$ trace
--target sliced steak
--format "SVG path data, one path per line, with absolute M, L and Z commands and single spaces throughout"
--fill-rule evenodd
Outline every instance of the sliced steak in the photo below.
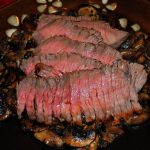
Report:
M 41 17 L 40 17 L 37 29 L 38 30 L 54 20 L 59 19 L 64 20 L 73 21 L 74 24 L 79 26 L 80 27 L 84 27 L 89 29 L 93 29 L 100 33 L 102 37 L 104 42 L 109 45 L 115 48 L 119 47 L 123 41 L 127 38 L 128 34 L 127 32 L 112 28 L 109 24 L 103 21 L 92 21 L 90 17 L 85 16 L 75 17 L 66 16 L 52 15 L 41 15 Z
M 31 57 L 27 60 L 24 60 L 22 63 L 21 68 L 26 74 L 27 75 L 33 72 L 37 69 L 41 69 L 47 70 L 47 72 L 43 72 L 43 74 L 48 74 L 51 72 L 50 67 L 56 68 L 54 69 L 57 70 L 63 73 L 68 72 L 83 70 L 96 68 L 100 68 L 100 67 L 102 64 L 98 61 L 94 59 L 89 58 L 79 55 L 81 54 L 69 53 L 71 54 L 66 53 L 62 53 L 60 54 L 54 54 L 42 55 Z M 47 67 L 45 66 L 49 66 L 49 68 L 45 69 L 41 67 Z
M 22 80 L 19 84 L 17 91 L 18 104 L 17 106 L 18 110 L 18 114 L 20 117 L 25 107 L 28 107 L 27 99 L 22 99 L 23 95 L 27 95 L 29 91 L 25 89 L 31 89 L 31 80 L 36 80 L 36 84 L 35 105 L 37 121 L 42 122 L 48 124 L 52 124 L 53 117 L 62 121 L 64 120 L 71 123 L 81 124 L 82 122 L 81 115 L 84 115 L 87 122 L 96 120 L 97 122 L 105 120 L 112 116 L 113 116 L 117 119 L 123 118 L 127 118 L 130 113 L 141 110 L 141 106 L 138 102 L 138 98 L 137 89 L 140 90 L 142 85 L 137 84 L 139 78 L 146 83 L 147 75 L 143 68 L 142 70 L 140 65 L 136 64 L 138 76 L 135 76 L 134 68 L 134 64 L 129 64 L 125 61 L 118 61 L 112 66 L 103 65 L 102 69 L 96 69 L 80 71 L 76 71 L 71 73 L 67 73 L 61 76 L 51 77 L 44 79 L 40 77 L 33 76 L 29 76 Z M 45 90 L 48 88 L 50 90 Z M 29 114 L 29 118 L 31 117 Z
M 121 59 L 121 53 L 111 47 L 103 43 L 102 42 L 97 45 L 90 43 L 80 42 L 76 40 L 77 41 L 71 40 L 71 39 L 64 36 L 55 36 L 48 39 L 42 43 L 35 49 L 34 54 L 35 55 L 46 55 L 51 53 L 52 54 L 56 54 L 64 52 L 71 53 L 77 53 L 90 58 L 96 59 L 103 63 L 104 64 L 108 64 L 112 65 L 116 60 Z
M 82 21 L 83 20 L 88 21 L 92 21 L 91 17 L 87 16 L 80 16 L 76 17 L 70 16 L 54 15 L 52 15 L 42 14 L 39 18 L 38 27 L 37 25 L 37 30 L 43 27 L 53 20 L 59 19 L 71 21 Z
M 56 20 L 54 20 L 49 23 L 42 28 L 38 30 L 37 30 L 33 33 L 33 37 L 37 42 L 38 44 L 43 42 L 45 40 L 50 37 L 52 37 L 56 35 L 61 35 L 66 36 L 73 40 L 77 40 L 83 42 L 88 42 L 92 43 L 97 44 L 102 41 L 101 34 L 93 29 L 89 29 L 87 30 L 86 28 L 80 27 L 76 25 L 71 21 L 64 20 L 58 19 Z

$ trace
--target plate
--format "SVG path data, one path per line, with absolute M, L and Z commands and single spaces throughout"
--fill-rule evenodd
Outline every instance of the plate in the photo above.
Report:
M 16 117 L 12 117 L 7 120 L 0 122 L 0 145 L 1 149 L 10 150 L 44 150 L 51 149 L 38 141 L 30 134 L 21 130 L 21 127 Z M 127 129 L 126 133 L 124 134 L 113 142 L 107 149 L 108 150 L 145 150 L 150 149 L 150 120 L 148 120 L 138 128 L 132 129 Z M 150 5 L 149 1 L 143 0 L 131 0 L 133 1 L 125 0 L 118 1 L 118 6 L 116 12 L 123 15 L 128 17 L 128 18 L 134 22 L 139 23 L 141 26 L 145 31 L 146 32 L 150 32 L 150 21 L 149 17 L 150 11 Z M 0 10 L 0 21 L 1 19 L 0 27 L 0 37 L 4 37 L 5 36 L 5 32 L 4 31 L 9 28 L 13 28 L 7 23 L 7 18 L 11 15 L 16 15 L 20 18 L 22 14 L 28 14 L 37 12 L 36 8 L 37 8 L 38 4 L 34 0 L 30 0 L 22 1 L 24 0 L 19 0 L 14 3 Z M 78 0 L 74 1 L 68 0 L 69 1 L 65 0 L 63 2 L 65 8 L 73 8 L 80 4 L 87 2 L 88 1 L 82 0 Z M 93 2 L 97 2 L 99 0 L 90 0 Z M 130 6 L 129 4 L 130 1 Z M 55 148 L 50 148 L 53 149 Z

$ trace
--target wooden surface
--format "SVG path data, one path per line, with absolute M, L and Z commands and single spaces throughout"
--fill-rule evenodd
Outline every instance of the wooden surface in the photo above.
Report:
M 150 33 L 150 1 L 148 0 L 113 0 L 111 1 L 116 1 L 118 4 L 117 10 L 116 11 L 121 14 L 128 17 L 128 19 L 136 23 L 139 23 L 142 27 L 147 33 Z M 35 1 L 37 0 L 18 0 L 18 1 L 0 10 L 0 37 L 4 36 L 4 31 L 9 28 L 12 28 L 12 26 L 8 25 L 7 20 L 7 18 L 11 15 L 16 15 L 20 17 L 23 14 L 28 14 L 37 12 L 36 8 L 38 5 Z M 87 0 L 73 0 L 75 1 L 69 0 L 62 0 L 64 5 L 64 7 L 71 8 L 78 6 L 80 4 L 87 2 Z M 96 2 L 100 2 L 100 0 L 90 0 L 88 1 Z

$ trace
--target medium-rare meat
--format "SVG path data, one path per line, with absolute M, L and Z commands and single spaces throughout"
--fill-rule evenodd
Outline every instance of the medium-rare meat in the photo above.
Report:
M 37 26 L 37 30 L 43 27 L 50 22 L 51 22 L 51 20 L 61 19 L 65 20 L 76 21 L 82 21 L 83 20 L 88 21 L 92 21 L 91 17 L 87 16 L 80 16 L 76 17 L 70 16 L 54 15 L 52 15 L 42 14 L 39 18 L 39 22 Z
M 38 118 L 36 119 L 40 122 L 43 122 L 47 124 L 53 124 L 52 120 L 56 118 L 62 121 L 64 120 L 71 123 L 82 124 L 82 115 L 84 115 L 87 122 L 94 121 L 92 120 L 100 121 L 105 120 L 112 116 L 118 119 L 129 117 L 127 116 L 135 111 L 138 111 L 142 108 L 138 102 L 138 97 L 137 92 L 141 89 L 147 78 L 147 74 L 141 65 L 137 64 L 129 64 L 125 61 L 117 61 L 113 66 L 109 66 L 105 65 L 99 69 L 95 69 L 80 71 L 76 71 L 71 73 L 67 73 L 61 76 L 52 77 L 46 78 L 42 77 L 38 77 L 34 75 L 28 76 L 20 82 L 17 88 L 17 97 L 18 101 L 17 108 L 17 112 L 20 119 L 25 108 L 28 112 L 31 108 L 34 113 L 32 114 L 28 113 L 30 119 Z M 27 96 L 32 91 L 32 87 L 36 89 L 33 93 L 32 99 Z M 29 106 L 28 101 L 32 101 Z M 33 103 L 35 107 L 33 111 Z M 137 72 L 134 72 L 136 68 Z M 31 81 L 35 79 L 35 82 Z M 135 75 L 138 73 L 138 76 Z M 33 86 L 32 84 L 36 84 Z
M 119 47 L 122 42 L 127 38 L 128 34 L 127 32 L 112 28 L 109 24 L 103 21 L 91 21 L 91 18 L 86 16 L 75 17 L 69 16 L 71 17 L 66 16 L 52 15 L 41 15 L 40 19 L 39 17 L 39 22 L 37 28 L 38 29 L 42 28 L 50 22 L 57 19 L 60 19 L 73 21 L 73 23 L 81 27 L 84 27 L 89 29 L 93 29 L 99 32 L 99 34 L 100 32 L 104 42 L 109 45 L 115 48 Z
M 52 54 L 44 55 L 40 55 L 32 57 L 31 57 L 27 60 L 23 60 L 22 65 L 20 66 L 22 70 L 26 73 L 26 75 L 30 74 L 31 72 L 37 70 L 35 69 L 37 66 L 41 67 L 37 64 L 43 64 L 49 66 L 50 66 L 63 73 L 68 72 L 83 70 L 96 68 L 100 68 L 100 67 L 102 64 L 98 61 L 97 60 L 85 57 L 78 54 L 73 53 L 67 54 L 69 53 L 62 53 L 60 54 L 56 54 L 58 55 Z M 50 70 L 47 72 L 51 72 Z M 45 74 L 47 74 L 46 71 Z
M 35 55 L 45 55 L 50 53 L 52 54 L 63 53 L 61 52 L 73 53 L 71 52 L 80 54 L 83 56 L 84 56 L 99 60 L 101 62 L 104 64 L 108 64 L 112 65 L 116 60 L 121 59 L 121 53 L 111 47 L 103 43 L 102 42 L 97 45 L 90 43 L 80 42 L 76 40 L 71 40 L 71 39 L 64 36 L 55 36 L 48 39 L 42 43 L 35 49 L 34 54 Z
M 58 19 L 56 20 L 54 20 L 49 23 L 42 28 L 38 30 L 37 30 L 33 33 L 33 37 L 37 42 L 38 44 L 43 42 L 45 40 L 50 37 L 52 37 L 56 35 L 63 35 L 68 37 L 73 40 L 76 40 L 84 42 L 88 42 L 92 43 L 97 44 L 102 41 L 101 34 L 93 29 L 89 29 L 87 30 L 86 28 L 80 27 L 76 25 L 71 21 L 64 20 Z

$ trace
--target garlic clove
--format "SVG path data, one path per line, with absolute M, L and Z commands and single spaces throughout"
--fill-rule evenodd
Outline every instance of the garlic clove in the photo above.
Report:
M 52 0 L 48 0 L 49 3 L 50 1 L 50 3 L 54 1 Z
M 102 0 L 102 4 L 106 5 L 108 2 L 108 0 Z
M 120 26 L 125 29 L 127 26 L 128 22 L 127 18 L 120 18 L 119 21 Z
M 19 24 L 19 18 L 15 15 L 11 15 L 13 16 L 8 17 L 7 22 L 11 25 L 16 27 L 19 26 L 20 22 Z
M 12 35 L 17 29 L 7 29 L 5 32 L 5 34 L 8 36 L 6 37 L 11 37 Z
M 57 0 L 53 2 L 52 5 L 52 6 L 57 7 L 59 8 L 63 6 L 62 2 L 60 1 L 62 0 Z
M 59 11 L 57 9 L 52 6 L 48 7 L 48 13 L 50 14 L 57 13 Z
M 46 10 L 47 6 L 46 4 L 42 5 L 37 6 L 37 8 L 38 12 L 42 13 Z
M 46 4 L 48 2 L 45 0 L 36 0 L 36 2 L 42 4 Z
M 102 11 L 103 12 L 105 12 L 106 14 L 107 10 L 108 9 L 103 8 Z
M 27 14 L 23 14 L 21 17 L 21 23 L 22 23 L 24 19 L 28 16 Z
M 107 5 L 106 4 L 106 8 L 111 11 L 114 11 L 117 7 L 117 3 L 112 3 Z
M 132 26 L 131 24 L 131 28 L 134 29 L 132 30 L 136 32 L 140 30 L 141 28 L 139 24 L 134 24 Z

